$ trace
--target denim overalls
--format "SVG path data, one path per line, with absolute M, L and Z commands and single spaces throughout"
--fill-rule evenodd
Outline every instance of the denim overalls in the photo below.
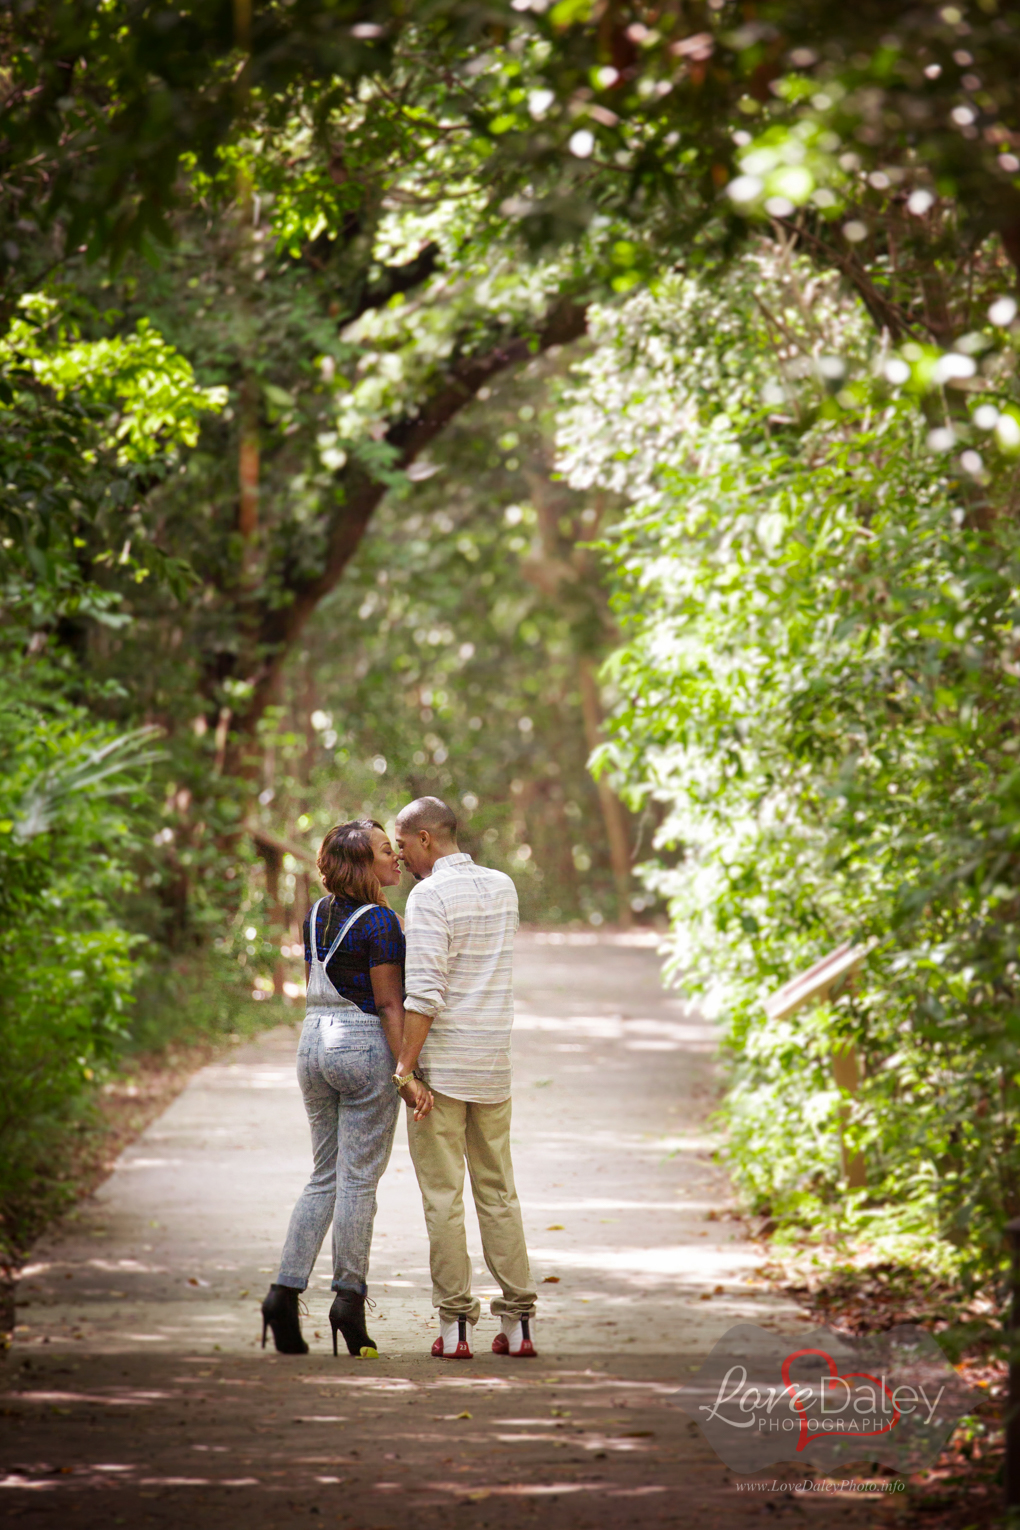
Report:
M 310 964 L 305 1017 L 297 1054 L 297 1075 L 312 1132 L 313 1172 L 292 1213 L 276 1283 L 304 1291 L 326 1232 L 332 1221 L 333 1289 L 365 1292 L 376 1203 L 376 1188 L 390 1157 L 400 1100 L 391 1080 L 394 1062 L 378 1016 L 367 1013 L 339 993 L 327 975 L 326 966 L 358 919 L 376 905 L 364 904 L 349 917 L 324 958 L 319 959 L 316 925 L 321 899 L 310 913 Z

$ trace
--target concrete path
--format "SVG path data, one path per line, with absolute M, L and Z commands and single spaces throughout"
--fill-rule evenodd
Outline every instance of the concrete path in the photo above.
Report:
M 705 1119 L 715 1096 L 713 1028 L 661 986 L 655 947 L 587 936 L 552 945 L 554 937 L 522 934 L 519 941 L 515 1054 L 515 1166 L 533 1264 L 541 1286 L 540 1333 L 549 1358 L 604 1348 L 657 1355 L 706 1349 L 731 1323 L 745 1318 L 778 1320 L 792 1312 L 754 1289 L 754 1270 L 761 1257 L 726 1213 L 732 1201 Z M 260 1336 L 256 1310 L 276 1266 L 291 1207 L 309 1170 L 308 1130 L 293 1068 L 298 1025 L 274 1031 L 222 1063 L 203 1069 L 168 1111 L 121 1157 L 111 1178 L 71 1221 L 40 1244 L 22 1283 L 18 1342 L 105 1350 L 181 1348 L 197 1352 L 251 1350 Z M 371 1274 L 379 1341 L 389 1355 L 427 1350 L 434 1328 L 423 1216 L 401 1119 L 392 1164 L 381 1186 Z M 313 1326 L 323 1332 L 331 1274 L 327 1244 L 307 1299 Z M 496 1293 L 482 1261 L 471 1212 L 473 1251 L 482 1299 Z
M 726 1328 L 739 1320 L 795 1328 L 797 1309 L 766 1293 L 754 1273 L 760 1255 L 728 1212 L 733 1201 L 706 1122 L 717 1091 L 713 1029 L 675 995 L 662 993 L 654 948 L 638 938 L 524 934 L 518 939 L 514 1162 L 541 1299 L 537 1328 L 542 1359 L 534 1368 L 495 1360 L 487 1350 L 498 1324 L 483 1313 L 470 1373 L 426 1359 L 435 1332 L 423 1219 L 402 1122 L 390 1170 L 381 1187 L 370 1281 L 380 1362 L 334 1361 L 328 1345 L 329 1266 L 321 1259 L 308 1294 L 310 1357 L 287 1361 L 261 1349 L 258 1305 L 275 1270 L 289 1211 L 308 1171 L 308 1134 L 293 1067 L 298 1027 L 283 1027 L 199 1073 L 166 1113 L 127 1151 L 97 1195 L 39 1245 L 21 1283 L 16 1339 L 4 1382 L 20 1443 L 6 1485 L 38 1523 L 119 1524 L 118 1503 L 156 1524 L 289 1524 L 272 1480 L 291 1472 L 291 1456 L 265 1476 L 247 1435 L 273 1435 L 283 1414 L 312 1431 L 325 1430 L 332 1443 L 278 1488 L 299 1511 L 345 1517 L 354 1502 L 364 1524 L 393 1522 L 396 1503 L 377 1516 L 380 1492 L 401 1498 L 401 1523 L 431 1523 L 430 1513 L 471 1498 L 452 1468 L 472 1474 L 492 1525 L 530 1512 L 543 1496 L 557 1498 L 563 1523 L 608 1524 L 671 1521 L 665 1508 L 678 1483 L 699 1481 L 700 1507 L 688 1500 L 676 1523 L 713 1525 L 762 1508 L 763 1498 L 740 1497 L 678 1406 L 678 1385 Z M 427 1408 L 431 1433 L 415 1435 L 432 1486 L 418 1504 L 394 1464 L 389 1487 L 379 1487 L 378 1460 L 398 1461 L 400 1449 L 378 1452 L 372 1482 L 358 1482 L 351 1429 L 409 1448 L 404 1407 L 416 1399 Z M 588 1413 L 578 1459 L 602 1468 L 550 1488 L 548 1458 L 577 1410 L 549 1407 L 554 1395 L 611 1413 L 616 1422 Z M 669 1417 L 646 1431 L 622 1430 L 637 1406 Z M 484 1404 L 496 1429 L 470 1440 L 467 1425 Z M 474 1238 L 478 1291 L 495 1294 Z M 857 1523 L 858 1503 L 824 1505 Z M 127 1433 L 157 1437 L 132 1456 Z M 336 1438 L 341 1423 L 347 1472 L 337 1469 Z M 651 1443 L 665 1433 L 676 1440 L 663 1458 Z M 514 1458 L 494 1478 L 492 1451 Z

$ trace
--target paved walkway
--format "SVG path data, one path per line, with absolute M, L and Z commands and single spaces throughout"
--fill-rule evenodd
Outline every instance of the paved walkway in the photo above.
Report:
M 515 1166 L 540 1298 L 540 1360 L 532 1367 L 486 1354 L 496 1321 L 482 1315 L 473 1365 L 454 1369 L 426 1358 L 434 1332 L 423 1218 L 401 1122 L 391 1167 L 381 1187 L 371 1278 L 380 1361 L 333 1360 L 328 1346 L 329 1266 L 321 1259 L 308 1294 L 310 1357 L 292 1361 L 261 1350 L 258 1304 L 274 1271 L 289 1211 L 308 1170 L 308 1133 L 292 1068 L 298 1028 L 283 1027 L 199 1073 L 166 1113 L 127 1151 L 97 1195 L 38 1247 L 21 1283 L 16 1342 L 4 1376 L 15 1457 L 4 1451 L 10 1501 L 39 1524 L 285 1525 L 306 1512 L 371 1525 L 430 1524 L 456 1505 L 487 1505 L 479 1524 L 517 1523 L 552 1498 L 561 1524 L 726 1523 L 763 1512 L 763 1495 L 739 1494 L 682 1409 L 678 1386 L 725 1329 L 737 1320 L 796 1327 L 797 1309 L 766 1293 L 753 1275 L 760 1256 L 729 1212 L 731 1196 L 705 1121 L 714 1099 L 714 1030 L 679 998 L 661 991 L 654 948 L 622 937 L 523 935 L 519 938 L 515 1062 Z M 823 1511 L 845 1523 L 874 1524 L 876 1509 L 828 1498 Z M 814 1512 L 814 1505 L 777 1491 L 772 1512 Z M 494 1294 L 474 1240 L 479 1294 Z

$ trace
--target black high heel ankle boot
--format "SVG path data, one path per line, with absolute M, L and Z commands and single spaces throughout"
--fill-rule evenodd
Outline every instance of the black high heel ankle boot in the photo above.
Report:
M 308 1354 L 308 1346 L 301 1335 L 298 1303 L 299 1293 L 296 1289 L 272 1283 L 261 1308 L 263 1321 L 262 1347 L 265 1348 L 267 1328 L 271 1328 L 276 1349 L 280 1354 Z
M 329 1312 L 329 1319 L 332 1331 L 334 1356 L 338 1354 L 337 1332 L 342 1333 L 350 1355 L 359 1356 L 364 1348 L 376 1349 L 376 1345 L 367 1332 L 365 1325 L 365 1295 L 351 1291 L 343 1291 L 336 1295 Z

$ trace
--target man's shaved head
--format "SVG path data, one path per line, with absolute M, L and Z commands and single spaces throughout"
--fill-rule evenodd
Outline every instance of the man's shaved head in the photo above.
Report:
M 449 806 L 436 797 L 426 796 L 415 800 L 404 807 L 397 816 L 397 825 L 402 834 L 416 834 L 424 829 L 439 840 L 456 840 L 458 824 L 456 816 Z

